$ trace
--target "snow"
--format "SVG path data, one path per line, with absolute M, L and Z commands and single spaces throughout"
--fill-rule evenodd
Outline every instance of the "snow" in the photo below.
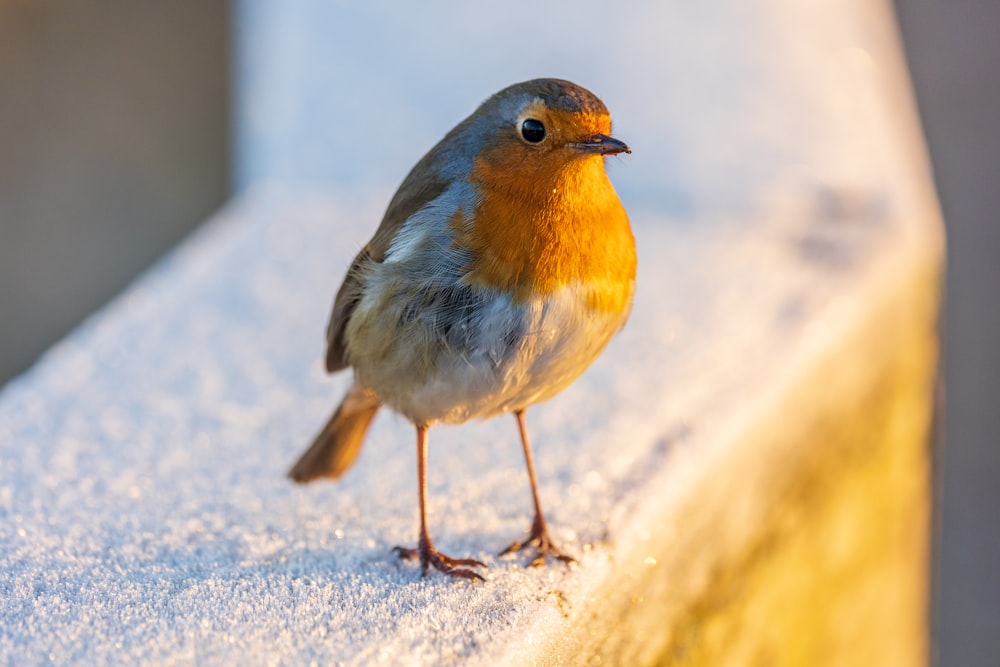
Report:
M 684 491 L 684 467 L 671 465 L 676 449 L 705 447 L 725 406 L 753 399 L 745 390 L 763 369 L 749 373 L 734 361 L 782 348 L 829 297 L 820 286 L 842 269 L 808 261 L 787 238 L 756 240 L 715 220 L 696 226 L 640 215 L 634 222 L 643 260 L 634 315 L 629 325 L 584 378 L 557 398 L 528 412 L 544 499 L 556 538 L 581 561 L 579 566 L 525 569 L 523 559 L 498 559 L 495 554 L 529 528 L 530 498 L 513 418 L 432 429 L 430 461 L 431 530 L 440 548 L 453 555 L 479 557 L 491 567 L 483 586 L 452 581 L 395 559 L 390 548 L 415 543 L 417 522 L 413 428 L 391 413 L 379 416 L 357 464 L 341 481 L 298 487 L 283 475 L 338 400 L 347 375 L 325 379 L 320 367 L 323 327 L 335 283 L 360 241 L 355 219 L 377 220 L 378 207 L 348 211 L 324 195 L 264 188 L 241 199 L 0 394 L 0 589 L 3 593 L 0 653 L 28 663 L 245 662 L 398 663 L 402 656 L 419 665 L 500 648 L 514 636 L 531 641 L 530 629 L 574 604 L 587 579 L 607 569 L 632 507 L 669 477 L 661 501 Z
M 425 90 L 374 82 L 355 103 L 384 123 L 379 86 L 423 116 L 398 112 L 406 129 L 365 134 L 366 151 L 351 152 L 352 177 L 320 150 L 344 139 L 320 127 L 296 174 L 250 128 L 243 148 L 255 155 L 247 178 L 287 182 L 255 185 L 0 394 L 0 655 L 11 664 L 396 664 L 499 663 L 548 655 L 567 622 L 600 599 L 601 583 L 615 567 L 653 568 L 656 556 L 641 549 L 649 535 L 683 528 L 650 524 L 648 507 L 677 504 L 731 442 L 724 436 L 768 399 L 823 335 L 834 335 L 880 254 L 909 233 L 899 218 L 915 205 L 899 169 L 898 135 L 881 136 L 873 89 L 844 73 L 845 33 L 832 6 L 809 12 L 775 0 L 719 23 L 711 18 L 732 2 L 697 10 L 650 2 L 616 19 L 635 36 L 604 52 L 609 61 L 591 71 L 592 57 L 563 61 L 565 71 L 537 73 L 573 77 L 605 97 L 635 155 L 609 163 L 612 176 L 632 214 L 639 252 L 638 290 L 631 322 L 584 377 L 558 397 L 527 412 L 543 499 L 555 538 L 580 564 L 526 569 L 524 558 L 497 558 L 498 551 L 528 530 L 531 501 L 513 417 L 430 430 L 430 531 L 445 554 L 478 557 L 489 565 L 486 583 L 455 581 L 396 559 L 390 549 L 416 541 L 415 435 L 409 423 L 386 412 L 379 416 L 355 467 L 339 482 L 294 486 L 283 475 L 335 406 L 349 378 L 322 373 L 323 333 L 333 294 L 351 257 L 374 229 L 391 192 L 391 180 L 493 89 L 525 77 L 526 56 L 462 74 L 478 87 L 457 86 L 439 100 L 448 72 L 430 68 Z M 640 73 L 615 76 L 639 49 L 659 53 L 657 26 L 679 39 L 666 61 L 643 61 Z M 243 98 L 259 119 L 276 111 L 261 102 L 266 85 L 247 83 Z M 875 157 L 858 160 L 855 142 L 864 140 Z M 434 64 L 439 45 L 416 59 Z M 309 114 L 332 114 L 339 106 L 318 106 Z M 701 114 L 702 89 L 715 101 Z M 328 177 L 344 189 L 314 187 Z M 415 75 L 403 62 L 399 80 Z M 786 20 L 806 34 L 789 34 Z

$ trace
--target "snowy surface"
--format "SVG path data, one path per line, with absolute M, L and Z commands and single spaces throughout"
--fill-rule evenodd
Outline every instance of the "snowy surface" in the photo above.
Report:
M 455 106 L 411 88 L 395 92 L 434 117 L 421 132 L 369 133 L 372 155 L 354 153 L 353 166 L 368 174 L 391 162 L 400 177 L 416 157 L 494 88 L 537 73 L 570 76 L 602 93 L 636 153 L 609 166 L 633 219 L 641 263 L 631 323 L 585 376 L 560 396 L 528 412 L 545 507 L 557 540 L 581 561 L 578 567 L 523 568 L 524 560 L 495 557 L 530 523 L 530 497 L 513 418 L 430 431 L 430 530 L 444 553 L 483 559 L 490 567 L 486 583 L 457 582 L 398 561 L 389 550 L 416 542 L 417 516 L 413 429 L 389 412 L 379 416 L 356 466 L 339 482 L 295 487 L 283 475 L 340 398 L 348 377 L 322 374 L 323 332 L 332 298 L 350 258 L 375 228 L 393 185 L 368 176 L 351 198 L 304 187 L 257 186 L 224 210 L 196 235 L 0 393 L 0 659 L 11 664 L 368 664 L 441 664 L 460 659 L 504 665 L 504 657 L 544 655 L 561 625 L 599 599 L 601 581 L 614 566 L 656 567 L 638 546 L 649 532 L 669 533 L 683 527 L 643 524 L 644 507 L 676 503 L 730 443 L 724 436 L 763 403 L 857 301 L 879 254 L 905 247 L 907 213 L 916 205 L 912 155 L 886 127 L 878 80 L 879 55 L 859 47 L 839 10 L 804 12 L 795 3 L 763 2 L 744 15 L 753 25 L 711 22 L 708 8 L 696 17 L 679 14 L 618 18 L 632 27 L 630 48 L 653 48 L 656 25 L 681 39 L 676 61 L 643 65 L 649 78 L 613 76 L 619 65 L 605 65 L 601 89 L 578 70 L 520 73 L 516 62 L 469 99 L 467 87 L 453 91 Z M 724 88 L 710 109 L 696 104 L 698 85 Z M 673 107 L 664 81 L 688 91 Z M 718 72 L 703 62 L 708 53 L 725 65 Z M 399 148 L 405 136 L 407 159 L 387 154 Z M 742 50 L 719 54 L 720 43 Z
M 239 656 L 254 662 L 365 662 L 379 658 L 434 663 L 443 655 L 464 655 L 511 637 L 530 638 L 533 623 L 581 600 L 574 596 L 589 578 L 600 577 L 633 506 L 653 490 L 658 503 L 684 492 L 685 466 L 670 464 L 678 448 L 697 452 L 735 412 L 752 409 L 769 374 L 764 365 L 739 362 L 790 353 L 801 327 L 824 308 L 833 274 L 847 278 L 865 240 L 885 226 L 859 222 L 832 262 L 813 262 L 799 230 L 757 228 L 752 238 L 708 220 L 697 226 L 641 215 L 634 221 L 643 259 L 634 317 L 626 330 L 584 378 L 556 399 L 529 412 L 544 497 L 557 538 L 582 561 L 577 568 L 523 569 L 520 559 L 500 560 L 493 555 L 528 528 L 531 501 L 512 418 L 431 431 L 430 485 L 433 533 L 444 552 L 481 558 L 491 566 L 484 586 L 420 576 L 417 567 L 396 561 L 389 549 L 415 542 L 417 518 L 413 428 L 387 413 L 378 419 L 357 464 L 339 483 L 294 487 L 283 474 L 339 398 L 347 377 L 325 379 L 320 369 L 322 334 L 332 289 L 360 239 L 355 219 L 374 219 L 379 210 L 346 211 L 319 195 L 264 191 L 241 200 L 0 395 L 0 592 L 0 654 L 30 663 L 214 662 Z

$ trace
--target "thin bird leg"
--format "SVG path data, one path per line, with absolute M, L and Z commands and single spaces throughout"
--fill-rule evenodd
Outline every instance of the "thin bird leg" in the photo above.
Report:
M 561 552 L 550 539 L 540 503 L 537 479 L 525 419 L 524 409 L 514 412 L 517 420 L 531 487 L 535 513 L 531 530 L 527 539 L 520 542 L 515 542 L 506 548 L 500 555 L 501 556 L 516 552 L 528 546 L 536 548 L 536 556 L 530 565 L 535 566 L 543 564 L 547 556 L 551 556 L 564 563 L 576 563 L 574 558 Z
M 427 477 L 426 473 L 427 461 L 427 425 L 417 425 L 417 457 L 420 517 L 420 533 L 417 548 L 405 548 L 397 546 L 393 549 L 401 558 L 409 560 L 419 557 L 422 568 L 422 574 L 426 577 L 430 565 L 444 574 L 457 577 L 483 581 L 482 575 L 459 566 L 470 566 L 487 567 L 481 562 L 474 559 L 454 559 L 439 552 L 434 546 L 427 528 Z

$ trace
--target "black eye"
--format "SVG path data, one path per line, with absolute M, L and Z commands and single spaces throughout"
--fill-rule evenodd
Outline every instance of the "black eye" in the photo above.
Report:
M 530 118 L 523 121 L 521 127 L 521 132 L 524 139 L 530 143 L 540 143 L 545 137 L 546 131 L 544 125 L 540 120 Z

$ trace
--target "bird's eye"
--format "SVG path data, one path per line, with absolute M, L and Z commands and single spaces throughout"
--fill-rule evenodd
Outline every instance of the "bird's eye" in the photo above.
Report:
M 539 143 L 545 138 L 546 132 L 544 124 L 540 121 L 532 118 L 528 118 L 523 121 L 521 125 L 521 133 L 524 139 L 530 143 Z

